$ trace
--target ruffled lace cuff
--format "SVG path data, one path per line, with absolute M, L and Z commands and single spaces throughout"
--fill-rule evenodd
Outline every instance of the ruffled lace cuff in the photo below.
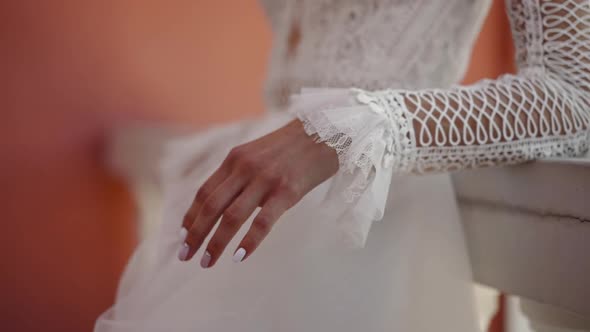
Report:
M 380 220 L 383 216 L 393 171 L 400 172 L 408 172 L 412 169 L 414 150 L 413 129 L 409 122 L 402 95 L 392 90 L 377 92 L 370 92 L 358 89 L 303 89 L 300 94 L 292 96 L 289 112 L 293 114 L 303 123 L 305 131 L 318 142 L 323 142 L 337 151 L 340 167 L 333 179 L 326 197 L 322 203 L 322 211 L 329 221 L 339 225 L 348 244 L 354 247 L 364 247 L 372 221 Z

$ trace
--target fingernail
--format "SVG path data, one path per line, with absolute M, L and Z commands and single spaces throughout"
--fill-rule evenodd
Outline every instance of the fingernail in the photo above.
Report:
M 207 251 L 206 250 L 202 258 L 200 263 L 201 267 L 205 268 L 209 267 L 210 262 L 211 260 L 211 256 L 209 252 Z
M 246 254 L 246 250 L 243 248 L 239 248 L 235 253 L 232 259 L 233 261 L 237 263 L 242 261 L 244 258 Z
M 186 237 L 188 233 L 188 230 L 184 227 L 183 226 L 179 232 L 179 236 L 181 240 L 184 240 Z
M 180 261 L 185 261 L 187 258 L 189 250 L 189 246 L 185 241 L 182 245 L 180 250 L 178 254 L 178 257 Z

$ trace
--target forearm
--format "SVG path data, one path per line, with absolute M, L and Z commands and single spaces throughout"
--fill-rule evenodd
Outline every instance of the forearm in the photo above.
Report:
M 393 165 L 403 171 L 420 173 L 507 164 L 548 156 L 575 155 L 587 149 L 588 131 L 590 120 L 586 93 L 548 75 L 504 75 L 497 80 L 486 80 L 471 86 L 413 91 L 388 90 L 375 92 L 359 91 L 357 100 L 375 110 L 379 109 L 384 113 L 397 113 L 396 121 L 406 121 L 408 130 L 389 139 L 405 144 L 399 149 L 392 149 L 390 158 L 404 159 Z M 405 152 L 406 156 L 398 155 Z

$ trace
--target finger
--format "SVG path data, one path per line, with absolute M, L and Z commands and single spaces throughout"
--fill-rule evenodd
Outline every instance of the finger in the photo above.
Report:
M 274 196 L 268 199 L 253 221 L 251 226 L 239 245 L 232 258 L 234 262 L 241 262 L 251 255 L 270 232 L 273 226 L 284 213 L 293 204 L 290 204 L 288 199 L 283 196 Z
M 268 187 L 261 181 L 253 181 L 232 203 L 224 212 L 219 225 L 209 242 L 206 251 L 201 260 L 201 265 L 203 268 L 212 267 L 217 261 L 229 243 L 245 222 L 261 203 L 262 198 L 264 197 Z
M 222 164 L 201 186 L 197 192 L 191 205 L 184 216 L 180 235 L 182 239 L 186 238 L 188 231 L 192 226 L 198 215 L 201 206 L 216 190 L 224 181 L 230 175 L 230 169 Z
M 179 259 L 182 261 L 187 261 L 191 259 L 198 250 L 207 236 L 210 232 L 223 212 L 239 194 L 247 182 L 244 176 L 234 175 L 227 179 L 203 202 L 196 219 L 192 224 L 189 230 L 185 240 L 179 252 Z
M 244 146 L 237 146 L 232 149 L 225 158 L 218 169 L 203 183 L 197 192 L 193 201 L 183 219 L 180 234 L 182 238 L 186 237 L 186 234 L 199 214 L 201 208 L 205 201 L 216 191 L 218 186 L 222 184 L 231 174 L 234 167 L 233 166 L 246 156 L 250 154 Z

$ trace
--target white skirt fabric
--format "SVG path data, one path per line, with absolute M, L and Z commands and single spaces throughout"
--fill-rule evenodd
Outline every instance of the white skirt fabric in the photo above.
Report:
M 372 225 L 364 248 L 343 247 L 336 237 L 335 225 L 321 217 L 322 203 L 332 179 L 321 184 L 281 218 L 261 246 L 245 262 L 233 263 L 231 254 L 247 230 L 252 218 L 242 228 L 214 267 L 204 270 L 198 265 L 203 247 L 190 262 L 179 262 L 177 255 L 181 242 L 179 231 L 183 216 L 199 187 L 220 164 L 231 148 L 275 130 L 293 118 L 288 113 L 270 113 L 260 118 L 218 127 L 187 137 L 172 144 L 162 164 L 162 183 L 164 187 L 163 215 L 160 227 L 137 248 L 121 279 L 115 304 L 97 319 L 95 332 L 197 331 L 202 332 L 371 332 L 393 331 L 408 332 L 428 332 L 432 331 L 469 332 L 477 331 L 471 274 L 461 225 L 449 175 L 393 176 L 383 219 Z

